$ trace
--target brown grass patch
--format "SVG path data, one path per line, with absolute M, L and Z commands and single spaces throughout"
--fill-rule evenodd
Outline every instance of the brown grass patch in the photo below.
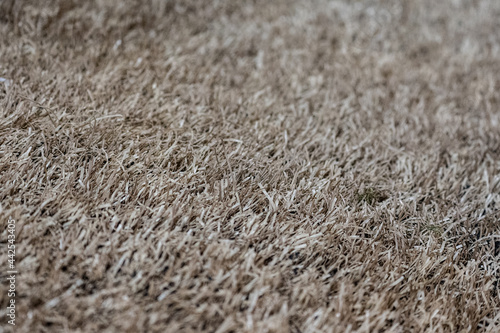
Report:
M 9 216 L 17 220 L 17 332 L 389 332 L 497 332 L 500 328 L 499 284 L 500 218 L 500 2 L 496 1 L 272 1 L 118 1 L 8 0 L 0 2 L 0 78 L 0 153 L 0 221 L 3 243 Z M 7 284 L 0 285 L 1 309 L 7 308 Z M 6 247 L 2 246 L 1 262 L 6 263 Z M 3 326 L 6 312 L 0 311 Z

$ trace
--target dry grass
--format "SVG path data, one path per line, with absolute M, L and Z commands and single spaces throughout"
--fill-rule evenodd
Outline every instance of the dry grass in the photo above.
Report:
M 472 1 L 285 1 L 134 1 L 5 0 L 0 3 L 0 77 L 10 80 L 0 83 L 0 220 L 3 243 L 9 215 L 18 221 L 18 332 L 498 332 L 500 328 L 499 270 L 500 234 L 500 1 Z M 0 289 L 2 326 L 5 322 L 7 286 L 3 283 Z M 6 259 L 5 246 L 1 249 L 2 266 Z

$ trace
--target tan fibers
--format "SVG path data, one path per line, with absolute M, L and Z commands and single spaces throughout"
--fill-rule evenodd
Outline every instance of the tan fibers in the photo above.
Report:
M 0 1 L 0 140 L 1 332 L 14 331 L 7 323 L 6 244 L 8 217 L 16 220 L 17 309 L 16 332 L 498 332 L 500 328 L 500 0 L 265 1 L 5 0 Z

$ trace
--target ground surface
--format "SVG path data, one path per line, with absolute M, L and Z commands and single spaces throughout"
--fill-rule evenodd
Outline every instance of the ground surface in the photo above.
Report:
M 0 77 L 10 81 L 0 81 L 0 219 L 3 245 L 9 216 L 17 221 L 17 332 L 443 332 L 498 331 L 500 327 L 499 271 L 500 233 L 500 1 L 471 1 L 254 1 L 30 1 L 8 0 L 0 2 Z M 2 331 L 10 331 L 6 323 L 7 283 L 0 287 Z M 1 247 L 2 272 L 6 272 L 6 246 Z

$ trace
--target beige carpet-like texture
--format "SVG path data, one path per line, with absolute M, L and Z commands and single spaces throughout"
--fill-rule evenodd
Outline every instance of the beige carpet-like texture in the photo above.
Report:
M 494 0 L 247 1 L 155 0 L 0 0 L 0 274 L 0 332 L 401 332 L 500 332 L 500 1 Z M 16 270 L 16 327 L 8 325 L 7 243 L 9 218 L 15 220 Z

